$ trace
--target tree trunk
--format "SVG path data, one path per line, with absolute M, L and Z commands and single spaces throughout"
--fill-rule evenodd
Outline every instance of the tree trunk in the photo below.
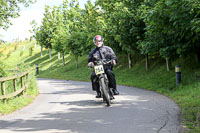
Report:
M 20 43 L 19 37 L 18 36 L 18 46 Z
M 49 58 L 51 58 L 51 48 L 49 48 Z
M 78 56 L 75 56 L 76 69 L 78 69 Z
M 166 64 L 168 73 L 170 71 L 172 66 L 171 62 L 169 58 L 166 58 Z
M 41 46 L 41 58 L 43 56 L 42 52 L 43 46 Z
M 198 47 L 197 56 L 197 60 L 199 64 L 200 62 L 200 47 Z
M 198 63 L 200 63 L 200 53 L 199 55 L 198 53 L 197 58 Z
M 148 53 L 146 55 L 146 71 L 150 70 L 149 69 L 149 64 Z
M 63 51 L 62 56 L 63 67 L 64 66 L 65 66 L 64 53 Z
M 60 60 L 60 52 L 58 52 L 58 60 Z
M 128 57 L 129 69 L 133 68 L 132 67 L 131 54 L 128 54 Z

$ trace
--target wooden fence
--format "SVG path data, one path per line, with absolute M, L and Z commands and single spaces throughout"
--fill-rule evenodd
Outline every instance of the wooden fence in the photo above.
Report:
M 29 83 L 28 82 L 25 84 L 24 80 L 25 82 L 24 78 L 28 79 L 28 77 L 29 71 L 28 71 L 21 73 L 17 75 L 4 78 L 0 78 L 1 89 L 2 95 L 0 95 L 0 100 L 3 100 L 5 103 L 7 99 L 11 98 L 20 94 L 24 94 L 25 89 L 28 88 Z M 13 85 L 14 92 L 12 93 L 7 94 L 6 91 L 5 85 L 6 81 L 10 81 L 12 82 L 11 80 L 13 80 Z M 20 79 L 20 84 L 21 88 L 19 89 L 17 89 L 16 81 L 19 77 Z

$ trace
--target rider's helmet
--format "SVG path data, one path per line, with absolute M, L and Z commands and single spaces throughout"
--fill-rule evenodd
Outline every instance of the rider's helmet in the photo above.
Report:
M 97 35 L 93 38 L 93 42 L 96 46 L 96 41 L 99 41 L 99 45 L 96 47 L 101 47 L 103 44 L 104 39 L 101 35 Z

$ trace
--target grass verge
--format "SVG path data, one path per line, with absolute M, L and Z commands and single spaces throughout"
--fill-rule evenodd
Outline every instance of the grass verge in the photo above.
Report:
M 29 69 L 30 71 L 30 65 L 23 62 L 25 59 L 25 58 L 29 57 L 29 50 L 28 52 L 29 47 L 34 45 L 34 42 L 30 42 L 26 41 L 17 46 L 16 50 L 11 49 L 7 48 L 8 51 L 12 50 L 12 54 L 9 55 L 9 57 L 5 55 L 4 55 L 1 57 L 6 67 L 6 75 L 8 76 L 15 75 L 18 73 L 23 72 Z M 16 110 L 20 109 L 25 106 L 31 103 L 35 98 L 38 94 L 38 91 L 36 81 L 36 77 L 33 75 L 36 73 L 31 72 L 29 75 L 28 79 L 29 85 L 27 89 L 26 90 L 24 95 L 20 95 L 6 100 L 6 104 L 5 102 L 4 104 L 2 100 L 0 100 L 0 116 L 6 114 L 8 114 Z M 14 90 L 13 86 L 13 82 L 7 81 L 5 82 L 6 86 L 6 94 L 12 93 Z M 17 79 L 17 89 L 19 89 L 20 88 L 19 79 Z M 22 53 L 23 50 L 23 55 L 19 53 Z M 26 46 L 26 50 L 25 48 Z M 1 96 L 1 92 L 0 94 Z

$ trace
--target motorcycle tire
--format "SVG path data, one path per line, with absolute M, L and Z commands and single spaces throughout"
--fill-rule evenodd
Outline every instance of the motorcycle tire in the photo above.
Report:
M 111 103 L 110 96 L 106 88 L 107 87 L 105 83 L 105 79 L 103 78 L 101 78 L 101 84 L 103 96 L 103 98 L 106 102 L 108 107 L 109 105 L 110 107 Z

